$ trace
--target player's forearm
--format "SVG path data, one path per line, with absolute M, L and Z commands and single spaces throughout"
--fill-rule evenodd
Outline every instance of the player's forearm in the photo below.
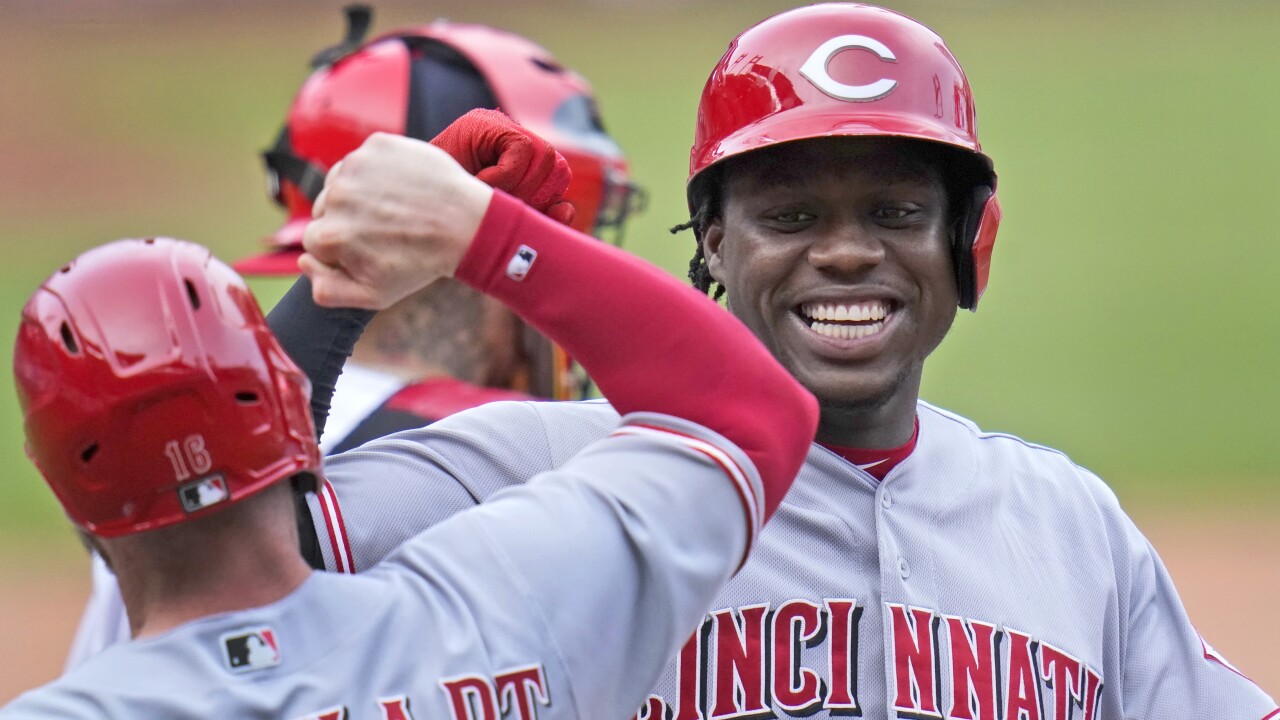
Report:
M 311 409 L 318 439 L 322 435 L 337 381 L 345 363 L 374 313 L 369 310 L 324 308 L 317 306 L 312 297 L 312 287 L 309 278 L 303 274 L 266 317 L 269 326 L 291 358 L 307 376 L 312 384 Z
M 585 367 L 620 414 L 646 410 L 681 417 L 720 433 L 744 450 L 756 466 L 766 487 L 766 515 L 773 511 L 803 461 L 817 424 L 817 402 L 775 361 L 744 325 L 707 298 L 659 269 L 613 247 L 583 236 L 533 211 L 503 193 L 496 191 L 485 218 L 455 276 L 500 300 L 556 342 Z M 521 256 L 522 247 L 533 251 L 532 260 Z

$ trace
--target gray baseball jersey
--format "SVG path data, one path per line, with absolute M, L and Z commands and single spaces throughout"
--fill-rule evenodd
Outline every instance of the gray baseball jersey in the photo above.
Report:
M 156 636 L 114 646 L 46 687 L 26 694 L 0 712 L 4 720 L 41 717 L 162 717 L 455 719 L 470 720 L 626 717 L 641 703 L 667 661 L 694 628 L 716 592 L 739 565 L 761 522 L 762 487 L 749 458 L 725 439 L 697 425 L 657 414 L 636 413 L 607 437 L 579 452 L 561 468 L 493 496 L 491 502 L 455 516 L 412 539 L 361 577 L 316 572 L 297 590 L 271 606 L 203 618 Z M 343 473 L 386 474 L 386 453 L 345 460 Z
M 976 720 L 1108 720 L 1160 718 L 1273 719 L 1280 716 L 1275 702 L 1222 658 L 1194 629 L 1159 558 L 1102 481 L 1060 453 L 1007 435 L 985 433 L 963 418 L 920 402 L 918 446 L 882 483 L 817 444 L 746 566 L 717 597 L 712 610 L 661 677 L 638 720 L 720 720 L 776 717 L 970 718 Z M 497 403 L 370 444 L 329 466 L 330 483 L 312 507 L 330 569 L 363 571 L 417 530 L 562 460 L 612 427 L 617 415 L 604 403 Z M 372 477 L 357 472 L 364 453 L 396 456 L 398 472 Z M 612 655 L 610 633 L 601 632 L 601 655 Z

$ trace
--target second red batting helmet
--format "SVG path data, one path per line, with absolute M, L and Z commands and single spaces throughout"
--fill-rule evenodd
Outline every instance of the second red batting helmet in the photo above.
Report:
M 986 286 L 996 232 L 1001 216 L 993 164 L 978 142 L 973 92 L 958 62 L 937 34 L 911 18 L 879 7 L 848 3 L 828 3 L 796 9 L 776 15 L 750 28 L 733 41 L 707 81 L 700 101 L 687 190 L 692 210 L 710 169 L 726 159 L 781 143 L 833 136 L 894 136 L 940 143 L 956 149 L 972 169 L 965 174 L 973 178 L 969 197 L 959 199 L 962 205 L 953 238 L 953 254 L 961 307 L 974 309 Z
M 25 305 L 15 346 L 14 369 L 29 454 L 73 521 L 95 536 L 112 537 L 164 527 L 221 509 L 298 472 L 319 472 L 320 460 L 309 408 L 309 383 L 280 347 L 249 290 L 234 272 L 197 244 L 159 238 L 117 241 L 85 253 L 46 280 Z

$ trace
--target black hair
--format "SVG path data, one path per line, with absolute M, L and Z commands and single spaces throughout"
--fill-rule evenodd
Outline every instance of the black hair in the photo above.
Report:
M 669 230 L 673 235 L 688 229 L 693 231 L 695 243 L 695 251 L 688 268 L 688 277 L 695 289 L 711 295 L 714 300 L 720 300 L 726 289 L 712 278 L 706 260 L 702 242 L 707 227 L 711 221 L 719 217 L 721 210 L 721 180 L 722 170 L 719 166 L 706 169 L 690 189 L 691 209 L 689 221 L 674 226 Z

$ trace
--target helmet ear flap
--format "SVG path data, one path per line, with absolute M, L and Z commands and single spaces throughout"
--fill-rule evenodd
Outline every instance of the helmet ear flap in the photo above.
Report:
M 983 183 L 973 187 L 967 199 L 962 201 L 963 205 L 952 229 L 951 245 L 953 262 L 959 298 L 959 307 L 970 310 L 976 310 L 976 305 L 984 290 L 987 282 L 996 229 L 1002 216 L 993 186 Z

